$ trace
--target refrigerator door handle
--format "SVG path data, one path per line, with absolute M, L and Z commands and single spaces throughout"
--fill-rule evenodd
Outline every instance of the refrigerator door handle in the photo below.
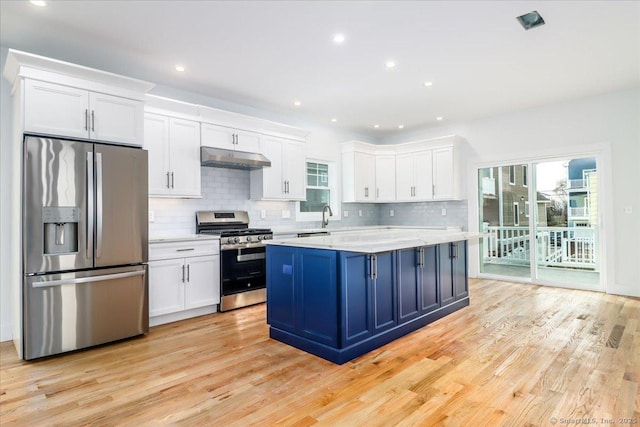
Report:
M 33 288 L 40 288 L 45 287 L 60 286 L 70 284 L 78 284 L 94 282 L 101 281 L 106 281 L 124 278 L 144 275 L 146 272 L 144 269 L 139 271 L 127 272 L 106 275 L 86 277 L 71 279 L 65 279 L 46 281 L 33 282 L 32 285 Z
M 86 152 L 86 183 L 87 195 L 86 193 L 87 201 L 86 224 L 86 257 L 89 259 L 93 259 L 93 248 L 94 242 L 93 238 L 94 234 L 94 167 L 93 152 Z
M 100 258 L 102 254 L 103 220 L 103 187 L 102 164 L 102 153 L 96 153 L 96 258 Z

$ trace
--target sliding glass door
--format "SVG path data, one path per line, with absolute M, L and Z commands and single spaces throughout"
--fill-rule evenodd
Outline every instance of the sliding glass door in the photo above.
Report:
M 596 290 L 600 288 L 599 245 L 598 221 L 599 217 L 597 168 L 595 158 L 576 158 L 551 161 L 510 164 L 483 168 L 478 171 L 479 205 L 479 228 L 484 234 L 480 248 L 480 274 L 554 285 Z

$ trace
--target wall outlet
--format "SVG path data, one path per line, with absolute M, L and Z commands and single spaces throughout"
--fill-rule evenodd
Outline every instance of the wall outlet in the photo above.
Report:
M 359 210 L 358 213 L 361 218 L 362 216 L 362 210 Z
M 283 219 L 286 219 L 291 218 L 291 211 L 289 210 L 282 210 L 282 215 L 281 215 Z
M 150 210 L 148 212 L 148 222 L 154 222 L 155 220 L 155 215 L 154 211 Z
M 260 215 L 261 219 L 265 219 L 267 214 L 265 209 L 263 209 L 260 211 Z
M 392 208 L 389 212 L 389 216 L 392 217 L 394 217 L 395 213 L 393 209 Z
M 343 217 L 348 217 L 348 211 L 344 210 L 346 211 L 343 211 Z
M 446 216 L 447 212 L 446 208 L 442 208 L 441 210 L 441 214 L 442 216 Z

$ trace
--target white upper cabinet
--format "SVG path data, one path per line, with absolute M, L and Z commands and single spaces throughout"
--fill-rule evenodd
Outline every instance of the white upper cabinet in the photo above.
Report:
M 462 185 L 464 172 L 462 161 L 464 154 L 464 142 L 457 135 L 396 145 L 378 146 L 371 144 L 353 141 L 344 144 L 342 156 L 343 202 L 411 202 L 437 200 L 456 200 L 465 198 Z
M 201 145 L 239 151 L 252 152 L 258 152 L 260 149 L 260 142 L 261 136 L 259 133 L 206 123 L 202 123 Z
M 25 132 L 30 132 L 114 142 L 130 145 L 142 145 L 143 135 L 143 121 L 144 107 L 141 101 L 129 99 L 41 81 L 26 79 L 25 84 L 25 110 L 24 127 Z
M 396 191 L 397 201 L 423 201 L 432 199 L 432 153 L 429 149 L 421 151 L 396 155 Z
M 304 200 L 306 196 L 305 191 L 305 172 L 306 152 L 304 143 L 272 136 L 263 136 L 261 140 L 261 147 L 260 152 L 271 162 L 271 166 L 251 171 L 250 198 L 254 200 Z
M 342 152 L 342 164 L 343 172 L 342 176 L 343 184 L 343 202 L 374 202 L 376 197 L 376 162 L 375 155 L 365 152 L 357 151 Z
M 164 197 L 201 197 L 200 140 L 200 126 L 199 122 L 149 113 L 145 113 L 145 142 L 144 146 L 149 152 L 149 195 Z
M 376 194 L 376 202 L 392 202 L 396 200 L 396 170 L 395 155 L 376 154 L 375 159 L 375 172 Z

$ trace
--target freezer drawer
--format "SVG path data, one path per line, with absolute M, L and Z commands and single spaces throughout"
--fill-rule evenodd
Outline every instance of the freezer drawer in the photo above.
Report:
M 25 277 L 24 292 L 25 315 L 23 332 L 24 358 L 28 360 L 88 347 L 142 334 L 148 333 L 148 282 L 146 265 L 68 273 Z

